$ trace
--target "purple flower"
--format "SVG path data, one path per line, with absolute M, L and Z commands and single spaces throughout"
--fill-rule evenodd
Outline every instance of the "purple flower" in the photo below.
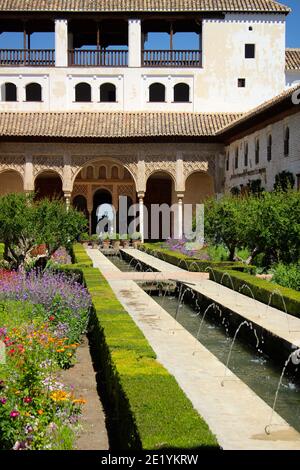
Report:
M 4 398 L 0 398 L 0 402 L 3 406 L 4 405 L 7 403 L 7 399 L 3 397 Z
M 26 441 L 16 441 L 16 442 L 13 447 L 13 450 L 22 450 L 26 449 L 27 445 Z

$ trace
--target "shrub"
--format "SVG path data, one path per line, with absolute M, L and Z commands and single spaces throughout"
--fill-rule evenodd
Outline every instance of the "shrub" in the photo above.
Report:
M 273 277 L 272 282 L 276 283 L 284 287 L 286 287 L 300 291 L 300 263 L 293 264 L 289 265 L 285 265 L 280 262 L 273 270 Z

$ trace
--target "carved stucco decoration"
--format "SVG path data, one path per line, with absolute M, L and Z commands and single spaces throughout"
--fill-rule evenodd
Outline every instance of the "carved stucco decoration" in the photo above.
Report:
M 186 180 L 193 172 L 199 171 L 207 173 L 212 176 L 214 176 L 215 170 L 215 165 L 214 158 L 207 158 L 200 155 L 199 156 L 195 155 L 197 156 L 185 156 L 184 163 L 183 161 L 184 171 L 184 176 Z
M 88 186 L 83 184 L 75 184 L 73 190 L 72 195 L 72 199 L 79 195 L 83 196 L 87 198 L 88 196 Z
M 175 182 L 176 180 L 176 162 L 175 157 L 171 156 L 167 157 L 167 159 L 165 155 L 163 156 L 148 157 L 145 161 L 145 171 L 146 179 L 147 179 L 155 172 L 160 171 L 164 171 L 170 174 L 174 179 Z
M 1 172 L 7 170 L 14 170 L 21 174 L 23 176 L 24 176 L 25 170 L 25 157 L 24 155 L 12 154 L 8 154 L 10 155 L 4 154 L 6 155 L 0 155 L 0 170 Z
M 43 155 L 39 156 L 34 156 L 32 161 L 33 165 L 33 176 L 35 177 L 40 173 L 43 171 L 52 171 L 56 172 L 62 177 L 63 177 L 64 165 L 64 161 L 63 156 L 55 155 Z
M 121 184 L 123 185 L 118 185 L 118 197 L 123 196 L 127 196 L 134 200 L 135 198 L 135 192 L 136 194 L 135 187 L 131 184 Z

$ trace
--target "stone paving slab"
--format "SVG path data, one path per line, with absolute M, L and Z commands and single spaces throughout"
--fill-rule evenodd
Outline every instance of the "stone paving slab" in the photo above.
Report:
M 244 383 L 230 371 L 210 352 L 179 324 L 132 280 L 109 280 L 110 285 L 119 299 L 133 319 L 143 332 L 156 353 L 158 359 L 176 379 L 178 383 L 189 398 L 198 412 L 206 421 L 216 436 L 221 446 L 225 449 L 245 450 L 249 449 L 264 450 L 300 450 L 300 434 L 275 412 L 273 416 L 271 434 L 267 435 L 264 428 L 269 423 L 272 409 Z M 87 249 L 88 253 L 93 261 L 94 266 L 100 269 L 105 277 L 108 270 L 114 271 L 115 266 L 97 250 Z M 226 379 L 223 386 L 221 385 L 226 372 Z

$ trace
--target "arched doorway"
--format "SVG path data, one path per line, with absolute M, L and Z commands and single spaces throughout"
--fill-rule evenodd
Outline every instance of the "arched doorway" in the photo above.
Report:
M 84 214 L 88 221 L 88 216 L 87 201 L 85 197 L 81 195 L 78 195 L 74 197 L 73 202 L 73 207 Z
M 92 223 L 92 234 L 95 234 L 97 229 L 97 225 L 98 225 L 100 219 L 104 216 L 106 212 L 110 213 L 108 206 L 113 204 L 112 203 L 112 196 L 110 192 L 108 190 L 104 189 L 99 189 L 94 193 L 93 200 Z
M 146 191 L 144 201 L 144 205 L 146 206 L 148 214 L 148 235 L 146 234 L 148 240 L 164 240 L 167 238 L 172 236 L 173 215 L 170 211 L 174 198 L 174 183 L 172 177 L 166 172 L 159 171 L 152 174 L 147 180 Z M 161 206 L 164 205 L 164 211 L 157 212 L 157 206 Z
M 62 188 L 62 181 L 60 177 L 56 172 L 52 171 L 44 171 L 38 175 L 35 181 L 35 195 L 38 200 L 47 198 L 51 200 L 52 199 L 60 199 L 64 197 L 64 194 Z
M 21 176 L 17 171 L 13 170 L 8 170 L 1 173 L 0 174 L 0 196 L 12 193 L 21 193 L 24 191 L 23 186 L 23 180 Z
M 205 199 L 214 195 L 214 183 L 213 179 L 209 174 L 202 172 L 195 172 L 190 174 L 186 180 L 185 187 L 185 193 L 183 201 L 184 204 L 192 204 L 194 205 L 203 203 Z

